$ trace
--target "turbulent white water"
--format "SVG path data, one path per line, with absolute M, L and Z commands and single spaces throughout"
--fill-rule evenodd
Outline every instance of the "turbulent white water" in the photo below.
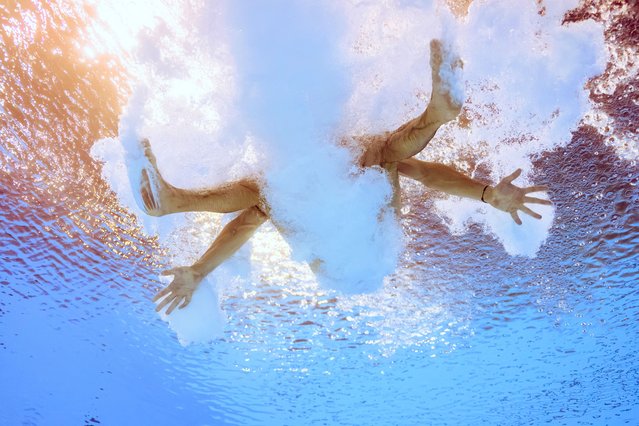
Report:
M 578 2 L 547 2 L 543 15 L 534 1 L 474 1 L 465 17 L 454 17 L 444 2 L 290 1 L 269 7 L 263 2 L 226 2 L 180 3 L 160 8 L 156 21 L 143 25 L 137 37 L 130 66 L 137 83 L 129 105 L 121 120 L 120 144 L 101 141 L 93 149 L 94 156 L 105 162 L 103 173 L 125 204 L 138 213 L 148 232 L 158 232 L 161 242 L 172 252 L 175 264 L 188 264 L 198 257 L 220 228 L 219 216 L 176 216 L 149 219 L 135 206 L 127 175 L 128 155 L 137 137 L 149 137 L 161 169 L 168 181 L 182 187 L 209 186 L 247 175 L 262 174 L 274 219 L 287 227 L 294 260 L 324 259 L 323 284 L 349 293 L 376 290 L 393 271 L 402 248 L 402 230 L 387 206 L 391 191 L 384 172 L 373 168 L 362 172 L 352 168 L 351 153 L 337 146 L 338 137 L 391 130 L 423 111 L 430 94 L 429 41 L 435 37 L 447 41 L 464 61 L 463 79 L 464 107 L 461 119 L 445 125 L 419 157 L 456 166 L 470 175 L 489 169 L 493 183 L 517 168 L 525 169 L 519 185 L 536 183 L 531 161 L 541 153 L 566 144 L 590 105 L 584 83 L 602 71 L 607 58 L 601 27 L 591 22 L 561 25 L 563 14 Z M 477 202 L 449 197 L 436 202 L 436 214 L 455 232 L 464 233 L 469 223 L 481 223 L 486 233 L 500 240 L 509 255 L 535 256 L 553 222 L 553 208 L 535 208 L 545 217 L 539 222 L 523 216 L 524 224 L 518 228 L 507 215 Z M 188 309 L 173 315 L 173 324 L 184 341 L 207 339 L 219 331 L 219 327 L 189 328 L 188 324 L 220 323 L 222 316 L 208 308 L 217 301 L 215 289 L 221 279 L 250 273 L 246 268 L 251 251 L 250 245 L 208 278 L 206 291 Z M 256 237 L 287 253 L 288 248 L 269 225 Z M 201 315 L 214 315 L 203 321 Z

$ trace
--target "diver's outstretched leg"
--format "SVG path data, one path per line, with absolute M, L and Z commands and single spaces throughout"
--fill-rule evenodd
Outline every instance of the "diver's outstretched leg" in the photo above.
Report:
M 146 163 L 141 173 L 139 184 L 139 188 L 142 206 L 149 215 L 156 216 L 182 212 L 193 212 L 202 211 L 224 213 L 237 211 L 258 205 L 260 201 L 260 190 L 256 181 L 247 179 L 225 184 L 212 188 L 193 190 L 180 189 L 166 182 L 158 170 L 156 159 L 152 151 L 148 140 L 144 139 L 140 143 L 143 150 Z
M 450 52 L 445 50 L 441 41 L 433 40 L 430 45 L 431 51 L 430 61 L 432 72 L 432 92 L 429 104 L 424 112 L 418 117 L 404 124 L 394 131 L 369 138 L 370 146 L 361 158 L 361 166 L 369 166 L 398 161 L 412 157 L 421 151 L 433 137 L 440 126 L 456 118 L 461 110 L 463 100 L 455 86 L 460 83 L 455 81 L 463 64 L 461 60 Z

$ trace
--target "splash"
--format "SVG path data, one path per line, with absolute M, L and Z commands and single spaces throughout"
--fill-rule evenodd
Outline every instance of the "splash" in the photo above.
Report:
M 336 143 L 340 136 L 375 133 L 396 128 L 423 110 L 431 93 L 428 44 L 432 38 L 443 38 L 464 59 L 463 81 L 465 100 L 462 118 L 443 127 L 419 158 L 450 164 L 478 178 L 496 181 L 520 166 L 525 172 L 520 185 L 536 183 L 532 161 L 541 153 L 565 145 L 578 124 L 591 107 L 584 84 L 603 69 L 606 57 L 600 25 L 588 21 L 562 26 L 562 17 L 575 2 L 546 5 L 542 14 L 536 2 L 524 2 L 517 8 L 504 1 L 473 1 L 465 17 L 453 16 L 445 2 L 292 2 L 282 2 L 278 9 L 248 2 L 174 3 L 171 13 L 142 28 L 132 51 L 131 73 L 136 77 L 134 95 L 121 120 L 120 144 L 105 140 L 95 145 L 93 155 L 105 162 L 104 174 L 123 200 L 169 248 L 175 263 L 189 264 L 206 248 L 206 238 L 186 241 L 183 231 L 210 236 L 222 223 L 216 216 L 191 215 L 148 220 L 134 205 L 126 173 L 133 142 L 140 137 L 149 137 L 166 180 L 183 187 L 212 186 L 241 176 L 262 175 L 274 223 L 289 230 L 286 235 L 294 260 L 324 259 L 321 283 L 348 294 L 379 289 L 385 277 L 393 272 L 402 246 L 401 230 L 387 206 L 391 190 L 384 172 L 374 168 L 363 171 L 352 168 L 352 154 Z M 543 222 L 525 221 L 522 228 L 510 223 L 507 215 L 473 201 L 446 198 L 436 203 L 436 212 L 454 233 L 464 233 L 470 223 L 479 223 L 513 255 L 535 256 L 553 222 L 553 208 L 542 209 Z M 217 223 L 206 231 L 196 231 L 199 216 Z M 221 284 L 212 276 L 208 284 L 215 289 Z
M 464 62 L 463 75 L 467 97 L 461 119 L 444 127 L 420 155 L 423 159 L 451 164 L 473 176 L 495 182 L 518 168 L 524 169 L 524 179 L 515 183 L 525 186 L 535 181 L 532 162 L 540 153 L 565 145 L 591 106 L 585 86 L 589 79 L 602 72 L 606 58 L 601 26 L 586 21 L 575 25 L 562 25 L 563 16 L 576 2 L 553 3 L 546 6 L 542 15 L 536 2 L 524 2 L 516 9 L 507 1 L 474 1 L 463 18 L 454 19 L 442 3 L 432 2 L 425 6 L 347 2 L 345 8 L 352 21 L 344 49 L 354 71 L 355 87 L 347 109 L 352 125 L 363 130 L 392 128 L 417 114 L 424 107 L 429 91 L 427 41 L 435 37 L 443 37 L 455 45 Z M 470 223 L 481 223 L 487 232 L 502 242 L 506 251 L 512 255 L 534 256 L 547 236 L 554 217 L 553 208 L 539 208 L 544 218 L 541 223 L 525 217 L 524 226 L 518 227 L 499 212 L 472 201 L 449 198 L 436 203 L 437 212 L 454 233 L 463 233 Z

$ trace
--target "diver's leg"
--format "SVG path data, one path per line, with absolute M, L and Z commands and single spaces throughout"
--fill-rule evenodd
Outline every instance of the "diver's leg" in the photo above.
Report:
M 461 109 L 461 101 L 452 94 L 451 79 L 462 65 L 461 59 L 452 57 L 450 52 L 444 51 L 442 44 L 439 40 L 432 40 L 431 45 L 432 92 L 430 101 L 425 111 L 418 117 L 404 124 L 394 131 L 368 138 L 367 150 L 362 157 L 361 166 L 379 165 L 383 163 L 394 162 L 409 158 L 420 152 L 433 137 L 440 126 L 456 118 Z M 442 73 L 447 77 L 442 80 Z
M 143 169 L 140 179 L 140 191 L 145 210 L 151 216 L 161 216 L 174 213 L 203 211 L 225 213 L 237 211 L 258 205 L 260 201 L 260 190 L 256 181 L 247 179 L 225 184 L 212 188 L 194 190 L 180 189 L 166 182 L 160 173 L 157 167 L 156 159 L 147 140 L 141 142 L 144 149 L 144 154 L 148 163 L 147 167 Z

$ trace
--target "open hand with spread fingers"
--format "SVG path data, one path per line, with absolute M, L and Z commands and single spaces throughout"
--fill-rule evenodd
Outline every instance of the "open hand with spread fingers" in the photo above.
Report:
M 156 308 L 157 312 L 161 311 L 165 306 L 169 305 L 166 314 L 170 314 L 177 306 L 181 309 L 185 307 L 190 303 L 193 293 L 203 279 L 203 275 L 197 272 L 191 267 L 176 267 L 162 272 L 161 275 L 165 276 L 170 275 L 174 276 L 173 281 L 166 287 L 157 293 L 153 300 L 155 303 L 163 297 L 165 298 L 160 302 Z
M 513 185 L 512 181 L 519 177 L 522 171 L 518 169 L 510 175 L 504 178 L 494 187 L 488 187 L 485 192 L 484 199 L 487 203 L 500 210 L 510 213 L 511 217 L 518 225 L 523 224 L 517 211 L 521 211 L 536 219 L 540 219 L 543 217 L 527 207 L 524 203 L 531 203 L 545 205 L 549 205 L 553 204 L 549 200 L 533 197 L 526 194 L 547 191 L 549 187 L 542 185 L 534 186 L 523 188 Z

